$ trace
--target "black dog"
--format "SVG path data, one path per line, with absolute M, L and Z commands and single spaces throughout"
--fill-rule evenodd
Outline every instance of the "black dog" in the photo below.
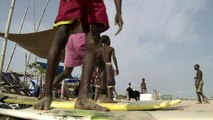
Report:
M 131 98 L 135 98 L 136 102 L 138 100 L 140 100 L 140 92 L 138 91 L 133 91 L 132 88 L 128 87 L 130 88 L 127 88 L 127 90 L 129 97 L 129 102 Z

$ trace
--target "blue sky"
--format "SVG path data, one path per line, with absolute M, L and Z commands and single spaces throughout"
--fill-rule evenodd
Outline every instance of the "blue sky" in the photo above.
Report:
M 213 1 L 211 0 L 135 0 L 132 2 L 124 0 L 123 3 L 123 11 L 124 27 L 122 32 L 117 37 L 113 36 L 117 29 L 114 25 L 114 20 L 115 8 L 112 0 L 105 0 L 106 5 L 111 28 L 103 34 L 106 34 L 110 36 L 112 42 L 112 46 L 115 48 L 120 72 L 119 76 L 116 76 L 116 88 L 119 93 L 124 94 L 127 86 L 128 82 L 132 82 L 132 87 L 139 90 L 141 78 L 145 78 L 146 80 L 149 93 L 153 93 L 154 88 L 160 90 L 161 95 L 166 94 L 170 94 L 174 97 L 183 97 L 196 98 L 194 83 L 195 72 L 193 66 L 197 63 L 201 65 L 201 69 L 204 74 L 204 92 L 207 97 L 213 97 L 213 91 L 212 87 L 213 83 L 213 65 L 211 61 L 213 61 L 213 46 L 213 22 Z M 51 28 L 57 14 L 57 10 L 59 2 L 54 0 L 50 0 L 44 17 L 39 30 L 43 30 Z M 15 9 L 10 32 L 14 32 L 17 33 L 23 14 L 29 0 L 16 0 Z M 11 67 L 12 71 L 24 71 L 24 55 L 28 52 L 18 46 Z M 4 33 L 9 11 L 10 3 L 12 1 L 2 0 L 0 2 L 0 31 Z M 30 0 L 30 8 L 23 28 L 23 32 L 33 32 L 33 0 Z M 44 6 L 45 2 L 44 0 L 35 2 L 36 22 L 37 24 Z M 6 55 L 5 64 L 7 64 L 11 49 L 14 43 L 8 41 L 8 47 Z M 76 75 L 80 74 L 78 67 L 73 74 Z M 3 39 L 0 37 L 1 42 L 0 49 L 2 49 Z M 20 60 L 17 65 L 16 60 Z M 38 59 L 41 61 L 46 61 L 42 59 Z

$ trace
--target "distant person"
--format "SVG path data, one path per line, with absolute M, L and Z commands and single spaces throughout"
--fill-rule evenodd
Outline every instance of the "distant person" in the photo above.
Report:
M 96 102 L 97 100 L 97 90 L 96 89 L 100 88 L 100 85 L 97 85 L 98 81 L 99 83 L 98 78 L 98 69 L 96 65 L 95 71 L 94 69 L 93 75 L 90 82 L 90 96 L 92 100 Z
M 131 86 L 131 82 L 129 82 L 129 84 L 127 85 L 129 85 L 127 89 L 126 88 L 127 94 L 127 100 L 130 100 L 128 91 L 131 91 L 132 90 Z
M 195 64 L 194 67 L 195 71 L 196 69 L 195 83 L 196 91 L 198 99 L 198 103 L 202 103 L 201 96 L 203 98 L 203 102 L 208 103 L 210 102 L 208 100 L 203 93 L 203 84 L 204 84 L 203 80 L 202 76 L 203 78 L 203 74 L 201 70 L 200 71 L 200 67 L 199 64 Z
M 142 78 L 141 87 L 140 85 L 141 91 L 142 95 L 143 94 L 147 93 L 147 89 L 145 79 L 146 78 Z

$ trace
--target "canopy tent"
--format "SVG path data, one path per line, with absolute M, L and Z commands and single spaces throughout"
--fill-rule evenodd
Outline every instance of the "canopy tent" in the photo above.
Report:
M 47 30 L 38 32 L 31 33 L 19 34 L 9 33 L 8 38 L 10 40 L 17 43 L 19 46 L 23 48 L 32 53 L 41 58 L 45 58 L 46 59 L 48 55 L 49 50 L 53 40 L 53 38 L 55 34 L 55 29 L 51 29 Z M 63 49 L 63 52 L 61 54 L 61 60 L 59 61 L 63 62 L 64 60 L 65 53 Z M 4 37 L 4 33 L 0 33 L 0 36 L 3 37 Z

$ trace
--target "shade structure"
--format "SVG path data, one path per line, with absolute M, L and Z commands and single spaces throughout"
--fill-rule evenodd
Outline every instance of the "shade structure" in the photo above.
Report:
M 38 32 L 30 33 L 19 34 L 13 33 L 9 33 L 8 38 L 11 41 L 15 42 L 21 47 L 32 53 L 41 58 L 42 58 L 46 59 L 48 55 L 49 50 L 53 40 L 55 33 L 56 30 L 54 29 L 51 29 L 47 30 Z M 59 60 L 63 63 L 65 54 L 64 49 L 61 54 L 61 59 Z M 3 37 L 5 33 L 0 33 L 0 36 Z

